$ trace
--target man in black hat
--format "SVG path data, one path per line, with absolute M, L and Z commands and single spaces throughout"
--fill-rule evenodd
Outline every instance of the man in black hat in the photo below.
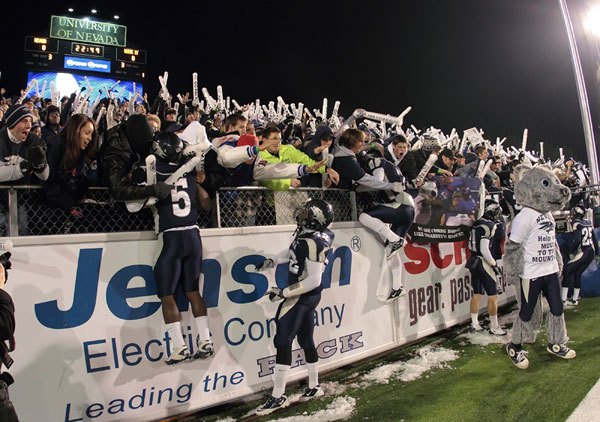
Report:
M 47 109 L 47 112 L 45 122 L 45 126 L 42 127 L 42 133 L 41 137 L 44 142 L 48 142 L 48 139 L 52 138 L 58 135 L 60 131 L 60 112 L 58 107 L 54 105 L 50 105 Z
M 161 200 L 171 195 L 172 186 L 159 182 L 153 185 L 137 185 L 132 179 L 131 173 L 134 166 L 138 167 L 145 163 L 145 159 L 151 152 L 150 148 L 153 134 L 146 116 L 141 114 L 135 114 L 124 123 L 109 130 L 106 134 L 100 153 L 103 164 L 103 173 L 108 184 L 109 190 L 115 200 L 120 201 L 143 199 L 154 196 Z
M 41 181 L 47 180 L 50 171 L 46 161 L 45 145 L 39 138 L 30 132 L 32 127 L 33 116 L 29 108 L 20 104 L 15 104 L 8 109 L 4 117 L 4 126 L 0 131 L 0 182 L 13 181 L 23 179 L 27 180 L 34 175 Z

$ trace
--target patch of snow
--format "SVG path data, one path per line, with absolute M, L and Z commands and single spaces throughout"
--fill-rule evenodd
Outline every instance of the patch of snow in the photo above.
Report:
M 318 411 L 308 415 L 304 415 L 292 416 L 284 418 L 276 419 L 277 422 L 314 422 L 312 421 L 327 422 L 336 421 L 350 418 L 356 407 L 356 399 L 349 396 L 343 396 L 337 398 L 324 409 Z
M 349 385 L 339 384 L 341 383 L 335 382 L 322 382 L 321 385 L 326 396 L 340 395 L 344 393 L 349 387 Z
M 416 351 L 419 355 L 405 362 L 398 362 L 381 366 L 374 369 L 363 376 L 360 386 L 365 387 L 372 383 L 377 383 L 388 384 L 391 378 L 397 378 L 405 382 L 412 381 L 419 378 L 425 372 L 431 369 L 444 367 L 444 363 L 450 361 L 458 359 L 458 352 L 449 349 L 441 348 L 432 348 L 430 345 Z
M 511 337 L 510 331 L 506 336 L 498 336 L 490 334 L 486 330 L 478 332 L 469 332 L 461 335 L 459 338 L 463 338 L 469 341 L 472 345 L 485 346 L 495 343 L 500 344 L 506 344 L 510 341 Z

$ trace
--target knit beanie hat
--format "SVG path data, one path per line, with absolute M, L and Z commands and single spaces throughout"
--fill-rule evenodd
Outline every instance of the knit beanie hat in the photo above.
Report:
M 31 117 L 33 121 L 33 116 L 31 112 L 28 108 L 21 104 L 17 104 L 10 106 L 5 115 L 5 125 L 10 129 L 14 128 L 21 120 L 27 117 Z

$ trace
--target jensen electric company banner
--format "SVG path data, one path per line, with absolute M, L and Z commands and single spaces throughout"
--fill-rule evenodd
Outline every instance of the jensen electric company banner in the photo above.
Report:
M 253 273 L 253 265 L 288 248 L 292 234 L 291 226 L 289 231 L 261 231 L 254 233 L 203 231 L 204 253 L 201 291 L 206 301 L 216 352 L 212 359 L 168 367 L 163 363 L 171 340 L 165 331 L 152 269 L 156 240 L 108 241 L 110 235 L 98 236 L 98 243 L 77 243 L 78 235 L 70 236 L 73 243 L 14 247 L 13 264 L 7 289 L 15 300 L 17 321 L 15 363 L 11 370 L 17 382 L 11 387 L 11 397 L 23 421 L 144 421 L 207 407 L 271 387 L 275 356 L 272 340 L 275 333 L 274 317 L 277 305 L 262 297 L 271 283 L 286 286 L 287 265 L 281 265 L 267 273 Z M 324 288 L 321 302 L 314 313 L 316 342 L 322 370 L 340 367 L 469 319 L 470 281 L 464 266 L 467 256 L 466 242 L 423 245 L 408 244 L 402 253 L 404 283 L 409 293 L 392 304 L 383 304 L 391 284 L 391 272 L 381 244 L 365 229 L 341 225 L 335 232 L 334 248 L 322 280 Z M 187 304 L 182 300 L 179 305 L 184 312 L 184 333 L 190 348 L 194 349 L 196 332 Z M 302 350 L 294 343 L 291 379 L 307 376 Z M 508 299 L 501 282 L 500 304 Z

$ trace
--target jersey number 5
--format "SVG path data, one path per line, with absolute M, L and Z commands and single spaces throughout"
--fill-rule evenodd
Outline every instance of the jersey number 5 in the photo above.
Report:
M 189 215 L 191 210 L 191 202 L 188 193 L 184 189 L 188 188 L 187 178 L 181 178 L 176 182 L 171 191 L 172 207 L 173 215 L 177 217 L 185 217 Z M 183 188 L 180 191 L 179 188 Z

